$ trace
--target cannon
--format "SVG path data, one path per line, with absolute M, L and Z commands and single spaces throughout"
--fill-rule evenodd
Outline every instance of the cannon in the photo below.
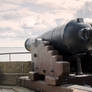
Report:
M 39 38 L 43 39 L 41 40 L 49 41 L 54 47 L 55 48 L 59 50 L 59 53 L 60 51 L 62 55 L 68 55 L 80 53 L 89 51 L 92 45 L 92 28 L 90 24 L 86 23 L 84 23 L 83 19 L 79 19 L 79 17 L 77 20 L 73 20 L 68 23 L 65 25 L 58 27 L 57 27 L 54 29 L 40 36 Z M 28 40 L 26 41 L 25 46 L 28 50 L 31 48 L 31 43 L 29 38 L 29 43 Z
M 32 53 L 32 60 L 34 64 L 34 67 L 33 72 L 30 73 L 30 79 L 35 80 L 43 80 L 49 85 L 58 85 L 70 83 L 74 84 L 78 84 L 85 85 L 83 84 L 91 85 L 92 87 L 92 82 L 91 84 L 92 78 L 92 67 L 91 69 L 92 64 L 91 59 L 92 61 L 92 27 L 90 23 L 88 23 L 84 22 L 83 18 L 78 18 L 68 22 L 67 24 L 57 27 L 52 30 L 47 32 L 40 36 L 34 39 L 28 38 L 25 43 L 25 48 Z M 41 76 L 39 77 L 36 76 Z

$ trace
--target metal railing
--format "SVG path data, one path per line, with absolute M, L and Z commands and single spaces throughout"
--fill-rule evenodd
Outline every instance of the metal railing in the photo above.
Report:
M 30 55 L 30 59 L 31 57 L 31 52 L 11 52 L 7 53 L 0 53 L 0 56 L 3 56 L 8 55 L 8 60 L 6 61 L 11 61 L 12 54 L 13 56 L 14 54 L 17 55 L 22 54 L 26 55 L 29 54 Z M 29 60 L 31 61 L 31 59 Z M 12 59 L 12 61 L 13 61 L 13 60 Z

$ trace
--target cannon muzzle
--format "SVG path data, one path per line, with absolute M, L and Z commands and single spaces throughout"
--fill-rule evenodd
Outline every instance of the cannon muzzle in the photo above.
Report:
M 25 41 L 25 48 L 29 51 L 31 51 L 31 48 L 32 40 L 33 39 L 29 38 Z

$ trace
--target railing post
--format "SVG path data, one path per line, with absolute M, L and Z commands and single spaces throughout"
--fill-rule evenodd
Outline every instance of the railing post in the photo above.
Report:
M 11 54 L 9 52 L 9 61 L 11 61 Z

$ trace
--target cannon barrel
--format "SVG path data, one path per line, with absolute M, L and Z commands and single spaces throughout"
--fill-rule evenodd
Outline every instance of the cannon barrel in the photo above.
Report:
M 69 22 L 65 25 L 59 26 L 61 27 L 56 27 L 56 28 L 46 33 L 45 33 L 38 38 L 41 38 L 43 40 L 49 41 L 54 47 L 56 49 L 62 54 L 64 55 L 68 55 L 80 53 L 88 51 L 92 46 L 92 28 L 90 24 L 89 23 L 85 23 L 82 18 L 78 18 L 78 19 L 73 20 Z M 31 46 L 30 41 L 30 40 L 29 38 L 27 42 L 26 40 L 25 47 L 30 51 Z
M 25 42 L 25 48 L 29 51 L 31 51 L 31 46 L 32 42 L 31 38 L 28 38 Z

